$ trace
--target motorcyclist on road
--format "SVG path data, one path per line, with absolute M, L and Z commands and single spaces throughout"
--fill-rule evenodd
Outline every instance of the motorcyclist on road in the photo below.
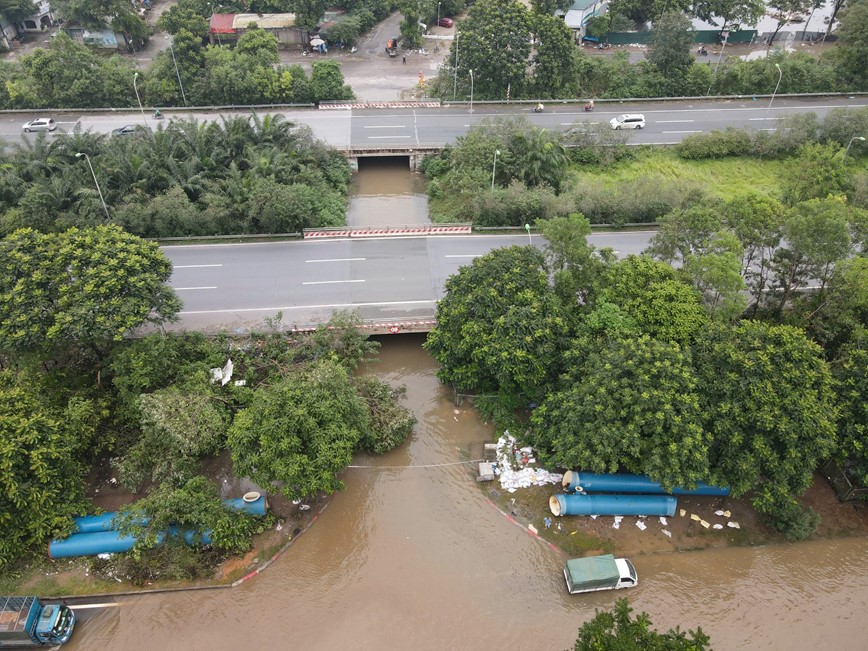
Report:
M 544 108 L 542 103 L 538 103 L 535 108 L 534 111 L 539 113 L 543 112 L 543 110 Z
M 153 117 L 156 119 L 162 119 L 163 116 L 160 110 L 158 109 L 154 111 Z

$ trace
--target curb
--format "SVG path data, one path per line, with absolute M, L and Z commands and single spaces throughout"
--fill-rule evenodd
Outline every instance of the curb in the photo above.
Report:
M 541 537 L 527 526 L 523 525 L 517 521 L 514 517 L 500 509 L 490 498 L 486 497 L 487 502 L 511 522 L 526 531 L 531 536 L 546 545 L 554 551 L 558 553 L 564 554 L 563 550 L 562 550 L 553 543 Z

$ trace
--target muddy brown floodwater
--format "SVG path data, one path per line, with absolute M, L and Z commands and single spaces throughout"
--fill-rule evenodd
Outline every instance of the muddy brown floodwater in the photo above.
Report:
M 407 157 L 395 157 L 393 158 L 359 158 L 359 172 L 353 175 L 347 212 L 347 227 L 387 226 L 417 226 L 431 223 L 428 214 L 428 202 L 422 174 L 410 172 Z
M 123 598 L 120 607 L 97 612 L 80 626 L 65 649 L 182 650 L 294 649 L 321 650 L 565 649 L 571 647 L 580 624 L 593 616 L 595 608 L 609 608 L 618 596 L 628 596 L 634 608 L 648 611 L 657 627 L 704 627 L 717 649 L 862 649 L 868 628 L 868 542 L 860 538 L 776 546 L 665 554 L 633 557 L 641 582 L 632 591 L 570 596 L 566 593 L 561 572 L 564 557 L 513 524 L 488 503 L 464 461 L 472 443 L 491 438 L 494 432 L 469 406 L 455 407 L 450 390 L 437 382 L 435 362 L 421 348 L 422 336 L 401 335 L 384 338 L 379 360 L 368 369 L 391 384 L 407 386 L 405 402 L 420 419 L 411 438 L 398 449 L 382 457 L 359 456 L 344 474 L 347 489 L 336 495 L 316 524 L 263 574 L 237 588 Z

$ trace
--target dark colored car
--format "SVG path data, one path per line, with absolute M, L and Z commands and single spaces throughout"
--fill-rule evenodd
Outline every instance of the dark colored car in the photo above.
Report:
M 453 19 L 447 17 L 439 18 L 438 26 L 447 28 L 451 28 L 455 25 Z
M 137 127 L 133 125 L 127 125 L 122 127 L 118 128 L 112 130 L 112 136 L 122 136 L 134 134 L 137 130 Z

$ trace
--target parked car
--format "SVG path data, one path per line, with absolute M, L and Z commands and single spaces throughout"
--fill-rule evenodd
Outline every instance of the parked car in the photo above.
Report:
M 610 124 L 611 128 L 616 130 L 625 129 L 642 129 L 645 125 L 645 117 L 641 114 L 624 114 L 610 120 Z
M 112 130 L 112 136 L 120 136 L 131 135 L 137 131 L 138 127 L 131 125 L 125 125 L 125 126 L 118 128 Z
M 439 18 L 438 26 L 446 28 L 451 28 L 455 25 L 453 19 L 447 17 Z
M 23 125 L 24 132 L 29 133 L 35 131 L 44 131 L 42 130 L 53 131 L 58 127 L 52 118 L 37 118 Z

